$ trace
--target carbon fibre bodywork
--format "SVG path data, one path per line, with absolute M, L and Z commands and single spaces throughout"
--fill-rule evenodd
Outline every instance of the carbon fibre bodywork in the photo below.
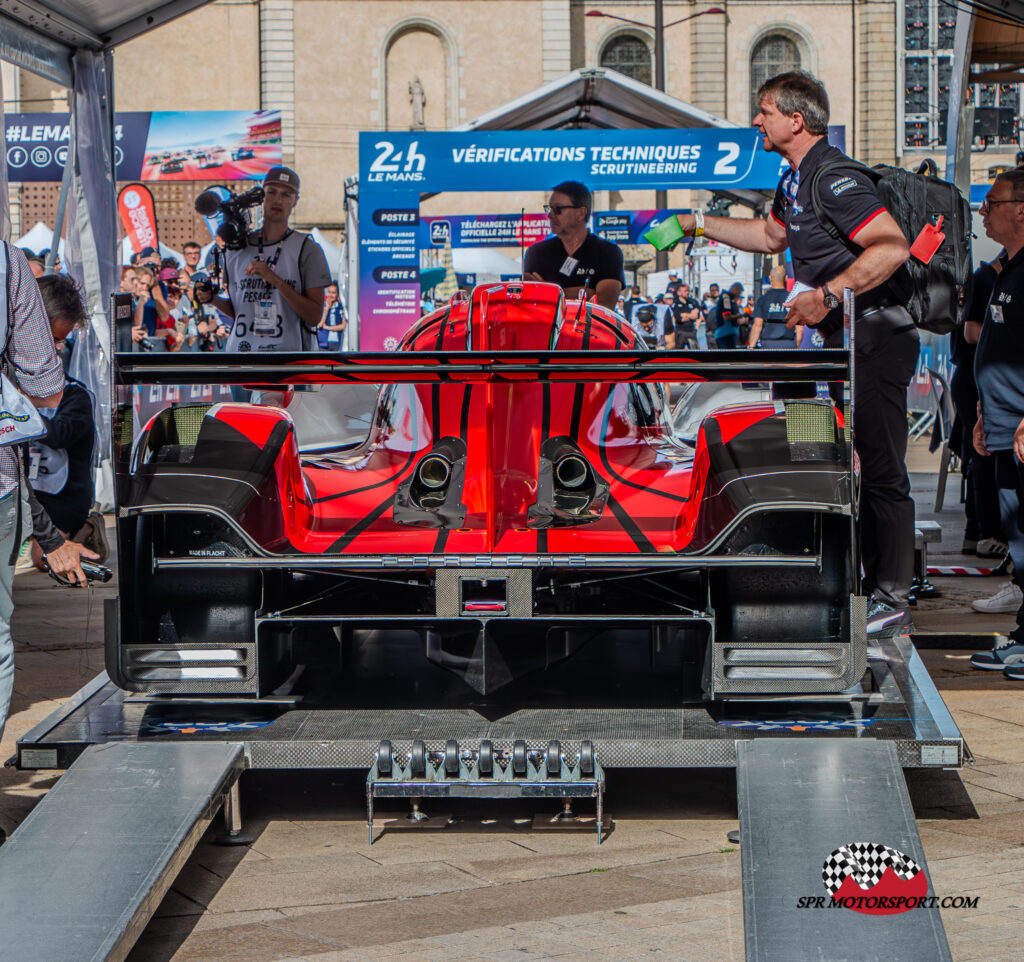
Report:
M 132 559 L 108 632 L 108 673 L 125 688 L 183 694 L 266 694 L 301 665 L 332 657 L 354 631 L 411 630 L 421 637 L 425 658 L 458 674 L 470 688 L 485 694 L 563 659 L 603 632 L 618 631 L 647 647 L 653 672 L 671 649 L 698 663 L 706 697 L 842 691 L 864 672 L 863 600 L 856 593 L 848 425 L 829 400 L 774 401 L 761 390 L 750 403 L 707 408 L 693 437 L 679 434 L 673 408 L 686 401 L 687 385 L 761 375 L 742 356 L 650 356 L 624 319 L 589 302 L 566 303 L 553 285 L 527 283 L 484 286 L 418 322 L 391 358 L 255 358 L 249 371 L 220 359 L 222 378 L 286 388 L 274 404 L 226 403 L 168 408 L 148 420 L 129 447 L 124 395 L 128 384 L 196 377 L 186 358 L 157 370 L 151 361 L 123 363 L 117 480 L 121 558 Z M 382 382 L 365 440 L 313 453 L 302 451 L 287 401 L 294 384 L 376 380 Z M 814 380 L 823 370 L 793 356 L 777 362 L 771 380 Z M 832 365 L 830 380 L 844 379 L 846 358 Z

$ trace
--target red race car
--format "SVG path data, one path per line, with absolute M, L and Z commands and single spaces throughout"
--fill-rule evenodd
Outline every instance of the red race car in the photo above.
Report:
M 424 659 L 457 673 L 471 690 L 486 694 L 551 666 L 607 632 L 649 649 L 655 669 L 663 652 L 677 648 L 699 670 L 705 698 L 839 691 L 851 686 L 865 671 L 864 599 L 857 595 L 849 430 L 843 413 L 813 382 L 846 377 L 848 355 L 831 351 L 828 363 L 802 352 L 651 353 L 625 319 L 588 301 L 567 302 L 554 285 L 527 282 L 483 286 L 419 320 L 392 355 L 245 355 L 246 377 L 263 385 L 251 402 L 175 406 L 159 412 L 143 426 L 118 473 L 122 575 L 116 636 L 108 646 L 108 671 L 124 688 L 178 694 L 270 692 L 318 650 L 354 632 L 376 632 L 386 661 L 388 629 L 417 634 Z M 379 384 L 365 436 L 351 444 L 327 436 L 332 380 Z M 136 383 L 146 382 L 145 365 L 170 364 L 150 355 L 131 355 Z M 194 362 L 175 357 L 184 379 Z M 791 381 L 811 390 L 781 391 Z

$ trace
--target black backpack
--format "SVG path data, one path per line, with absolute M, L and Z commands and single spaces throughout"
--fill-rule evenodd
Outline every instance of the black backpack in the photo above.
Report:
M 882 202 L 912 245 L 925 225 L 936 223 L 941 214 L 945 240 L 927 265 L 912 255 L 887 282 L 894 297 L 904 306 L 918 327 L 937 334 L 948 333 L 962 326 L 969 305 L 973 272 L 971 246 L 971 214 L 968 202 L 955 186 L 921 170 L 916 172 L 885 165 L 869 168 L 852 159 L 844 158 L 824 163 L 815 171 L 811 186 L 812 207 L 819 222 L 829 235 L 842 243 L 853 253 L 859 255 L 862 250 L 833 224 L 822 206 L 819 193 L 820 178 L 834 169 L 859 170 L 871 178 Z

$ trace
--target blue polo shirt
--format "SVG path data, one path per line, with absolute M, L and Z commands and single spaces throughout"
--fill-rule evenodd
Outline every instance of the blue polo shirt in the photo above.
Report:
M 981 401 L 986 445 L 990 451 L 1012 450 L 1014 433 L 1024 417 L 1024 248 L 1013 257 L 996 277 L 984 316 L 982 329 L 975 356 L 975 376 Z
M 785 301 L 789 294 L 785 289 L 777 288 L 770 288 L 760 295 L 755 307 L 754 316 L 762 318 L 763 322 L 760 338 L 764 340 L 791 340 L 795 342 L 795 328 L 789 330 L 786 326 L 786 317 L 788 310 L 785 306 Z

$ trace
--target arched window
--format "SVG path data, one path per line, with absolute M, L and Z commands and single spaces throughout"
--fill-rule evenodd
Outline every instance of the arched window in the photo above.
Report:
M 801 69 L 801 60 L 797 44 L 789 37 L 783 34 L 769 34 L 759 41 L 752 52 L 750 65 L 751 83 L 751 97 L 752 117 L 760 109 L 756 98 L 757 90 L 768 78 L 784 72 Z
M 631 34 L 620 34 L 612 39 L 603 49 L 600 60 L 601 66 L 621 73 L 637 81 L 650 85 L 652 78 L 652 59 L 650 50 L 647 44 L 641 37 Z

